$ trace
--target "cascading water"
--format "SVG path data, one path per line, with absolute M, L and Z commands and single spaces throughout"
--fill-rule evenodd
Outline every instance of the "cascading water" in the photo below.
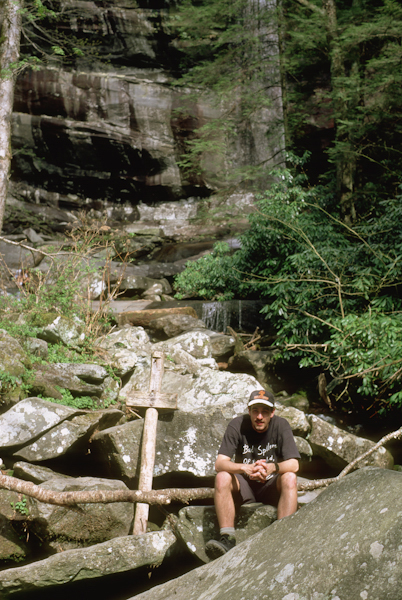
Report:
M 201 318 L 205 323 L 207 328 L 216 331 L 226 333 L 228 325 L 239 331 L 242 327 L 242 300 L 235 300 L 237 301 L 217 302 L 206 302 L 202 304 L 202 314 Z
M 264 317 L 260 313 L 264 303 L 257 300 L 239 300 L 235 300 L 206 302 L 199 300 L 181 300 L 162 302 L 155 302 L 145 307 L 148 309 L 170 308 L 188 306 L 194 308 L 198 317 L 203 320 L 207 328 L 213 331 L 227 333 L 227 326 L 232 327 L 235 331 L 254 332 L 256 327 L 263 328 L 265 321 Z

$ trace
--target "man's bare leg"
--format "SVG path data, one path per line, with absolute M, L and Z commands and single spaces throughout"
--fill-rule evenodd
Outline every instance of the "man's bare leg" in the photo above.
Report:
M 221 471 L 217 473 L 215 480 L 215 490 L 214 499 L 216 512 L 220 528 L 234 527 L 235 513 L 235 507 L 234 496 L 239 490 L 239 484 L 236 477 L 224 471 Z
M 296 512 L 297 508 L 297 478 L 295 473 L 288 472 L 279 476 L 277 480 L 278 488 L 280 492 L 280 497 L 277 509 L 277 516 L 278 520 L 282 518 L 290 515 Z
M 209 540 L 205 546 L 205 550 L 208 557 L 213 560 L 223 555 L 230 550 L 236 545 L 234 524 L 235 518 L 235 504 L 234 497 L 240 490 L 239 482 L 235 476 L 225 471 L 219 471 L 215 479 L 215 490 L 214 499 L 216 512 L 220 530 L 220 539 L 216 540 Z

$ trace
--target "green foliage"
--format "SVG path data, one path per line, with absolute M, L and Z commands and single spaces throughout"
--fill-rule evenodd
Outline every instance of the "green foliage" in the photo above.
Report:
M 97 54 L 97 44 L 64 32 L 70 27 L 70 20 L 78 16 L 75 7 L 52 1 L 31 0 L 25 2 L 24 8 L 21 9 L 22 21 L 21 52 L 21 58 L 7 70 L 3 70 L 1 75 L 9 77 L 18 73 L 27 68 L 38 70 L 45 64 L 56 59 L 70 65 L 79 57 L 88 56 L 92 58 Z
M 46 400 L 80 410 L 97 410 L 101 408 L 107 408 L 111 405 L 115 404 L 115 401 L 107 400 L 101 401 L 100 399 L 88 396 L 80 396 L 74 397 L 70 391 L 60 387 L 61 386 L 56 386 L 56 387 L 63 397 L 61 399 L 49 398 L 39 396 Z
M 14 389 L 18 384 L 20 382 L 19 378 L 12 375 L 0 369 L 0 393 L 3 394 L 10 390 Z
M 231 299 L 234 295 L 234 287 L 232 264 L 233 260 L 230 253 L 230 248 L 228 244 L 223 242 L 216 243 L 212 252 L 206 255 L 197 261 L 187 263 L 185 271 L 184 271 L 176 277 L 174 285 L 176 292 L 175 297 L 179 299 L 191 296 L 195 296 L 200 297 L 206 300 L 224 300 Z
M 92 312 L 90 298 L 92 285 L 102 286 L 109 297 L 113 298 L 118 292 L 119 282 L 111 285 L 108 267 L 110 260 L 118 258 L 123 262 L 129 258 L 116 249 L 117 244 L 124 245 L 124 236 L 118 236 L 108 227 L 100 223 L 91 223 L 85 215 L 81 214 L 76 228 L 69 234 L 70 240 L 62 247 L 55 248 L 47 247 L 46 256 L 38 269 L 33 268 L 20 271 L 20 293 L 18 298 L 6 296 L 0 308 L 0 325 L 13 335 L 35 337 L 38 330 L 59 315 L 72 318 L 77 315 L 84 324 L 86 344 L 97 337 L 110 326 L 108 312 L 102 306 L 98 312 Z M 107 259 L 103 272 L 98 270 L 97 253 L 101 253 Z
M 310 143 L 309 138 L 313 129 L 325 128 L 329 134 L 332 120 L 334 126 L 331 143 L 326 145 L 326 153 L 330 162 L 336 166 L 339 172 L 349 169 L 349 187 L 354 191 L 352 201 L 357 212 L 362 216 L 373 202 L 373 184 L 377 195 L 393 194 L 401 169 L 400 139 L 402 128 L 402 101 L 400 90 L 402 75 L 402 6 L 395 0 L 370 0 L 348 3 L 334 2 L 336 13 L 330 16 L 324 14 L 319 4 L 316 10 L 311 10 L 312 2 L 304 5 L 294 0 L 285 0 L 283 16 L 284 46 L 284 63 L 287 74 L 287 116 L 293 145 L 300 148 Z M 328 163 L 321 161 L 321 169 L 328 169 Z
M 12 509 L 18 512 L 22 515 L 24 516 L 28 516 L 29 514 L 29 508 L 27 505 L 27 500 L 25 496 L 22 496 L 22 499 L 16 502 L 11 502 L 10 504 Z
M 402 370 L 402 312 L 397 312 L 389 315 L 371 309 L 361 314 L 351 314 L 333 323 L 337 328 L 321 348 L 311 349 L 311 354 L 300 361 L 300 365 L 305 367 L 318 365 L 327 369 L 338 383 L 337 395 L 355 390 L 362 407 L 366 409 L 375 401 L 375 408 L 380 414 L 384 414 L 391 408 L 402 409 L 402 393 L 400 377 Z
M 276 182 L 260 199 L 257 212 L 250 217 L 250 229 L 241 237 L 242 248 L 232 255 L 224 248 L 188 266 L 176 281 L 177 289 L 188 294 L 192 293 L 204 298 L 251 297 L 263 298 L 266 303 L 263 312 L 276 333 L 278 346 L 282 348 L 282 359 L 299 358 L 301 367 L 318 366 L 327 371 L 336 382 L 334 398 L 352 399 L 356 407 L 385 412 L 395 406 L 402 407 L 401 363 L 402 304 L 400 289 L 402 278 L 402 206 L 400 197 L 378 203 L 375 208 L 352 228 L 339 219 L 338 214 L 323 207 L 332 205 L 330 188 L 308 186 L 305 176 L 283 170 L 273 173 Z
M 0 327 L 19 340 L 28 354 L 28 359 L 24 373 L 18 378 L 0 370 L 0 396 L 18 387 L 25 395 L 31 395 L 35 381 L 35 373 L 29 368 L 35 363 L 100 363 L 106 368 L 110 377 L 118 379 L 109 364 L 103 365 L 103 358 L 98 356 L 94 341 L 102 334 L 107 332 L 110 327 L 107 310 L 101 305 L 99 311 L 93 311 L 90 300 L 89 289 L 95 263 L 91 262 L 100 252 L 106 259 L 104 270 L 95 280 L 102 280 L 105 291 L 111 299 L 118 293 L 119 282 L 113 285 L 108 281 L 109 261 L 117 256 L 122 261 L 127 260 L 127 256 L 114 248 L 117 243 L 124 246 L 124 240 L 103 224 L 90 222 L 82 214 L 78 226 L 71 234 L 69 242 L 62 248 L 46 248 L 48 267 L 47 271 L 43 268 L 45 263 L 41 262 L 42 270 L 30 269 L 21 272 L 18 281 L 20 285 L 18 296 L 1 295 L 0 314 Z M 62 343 L 48 344 L 48 355 L 46 360 L 30 354 L 27 338 L 37 337 L 43 327 L 54 321 L 60 315 L 74 319 L 79 317 L 84 329 L 85 339 L 83 345 L 78 348 L 66 347 Z M 66 390 L 62 390 L 62 403 L 81 409 L 94 409 L 105 408 L 115 401 L 86 397 L 75 398 Z

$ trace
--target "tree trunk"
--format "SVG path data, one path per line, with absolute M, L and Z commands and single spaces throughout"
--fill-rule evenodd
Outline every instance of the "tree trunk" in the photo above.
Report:
M 353 147 L 348 130 L 343 127 L 340 127 L 340 123 L 346 122 L 348 114 L 348 106 L 340 79 L 345 77 L 345 67 L 343 55 L 339 41 L 338 36 L 337 13 L 335 0 L 323 0 L 322 2 L 326 17 L 327 25 L 327 37 L 330 54 L 331 68 L 331 81 L 334 100 L 336 132 L 336 141 L 342 145 L 340 156 L 336 162 L 337 174 L 337 187 L 341 212 L 346 223 L 350 225 L 354 222 L 356 215 L 353 198 L 356 163 L 353 151 Z
M 350 225 L 354 222 L 356 215 L 355 207 L 353 198 L 356 163 L 353 144 L 348 130 L 340 126 L 340 122 L 347 122 L 348 106 L 340 79 L 345 78 L 345 66 L 343 54 L 339 40 L 337 19 L 336 0 L 322 0 L 322 8 L 307 0 L 295 0 L 300 4 L 323 16 L 327 33 L 327 38 L 330 57 L 332 94 L 334 99 L 335 124 L 337 128 L 336 135 L 336 140 L 342 147 L 336 160 L 337 182 L 337 188 L 341 212 L 346 224 Z
M 23 0 L 4 0 L 3 9 L 3 17 L 2 28 L 0 36 L 1 43 L 0 48 L 0 233 L 2 229 L 10 168 L 11 160 L 11 124 L 13 105 L 15 75 L 13 71 L 13 65 L 19 60 L 21 27 L 21 10 L 23 6 Z

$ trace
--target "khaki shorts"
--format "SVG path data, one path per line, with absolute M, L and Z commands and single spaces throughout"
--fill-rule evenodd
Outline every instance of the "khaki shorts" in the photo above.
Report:
M 274 474 L 273 477 L 264 483 L 253 481 L 240 474 L 236 474 L 235 476 L 238 480 L 240 487 L 240 494 L 241 500 L 240 504 L 245 504 L 255 502 L 259 502 L 270 505 L 277 506 L 279 500 L 280 494 L 276 484 L 277 482 L 278 474 Z

